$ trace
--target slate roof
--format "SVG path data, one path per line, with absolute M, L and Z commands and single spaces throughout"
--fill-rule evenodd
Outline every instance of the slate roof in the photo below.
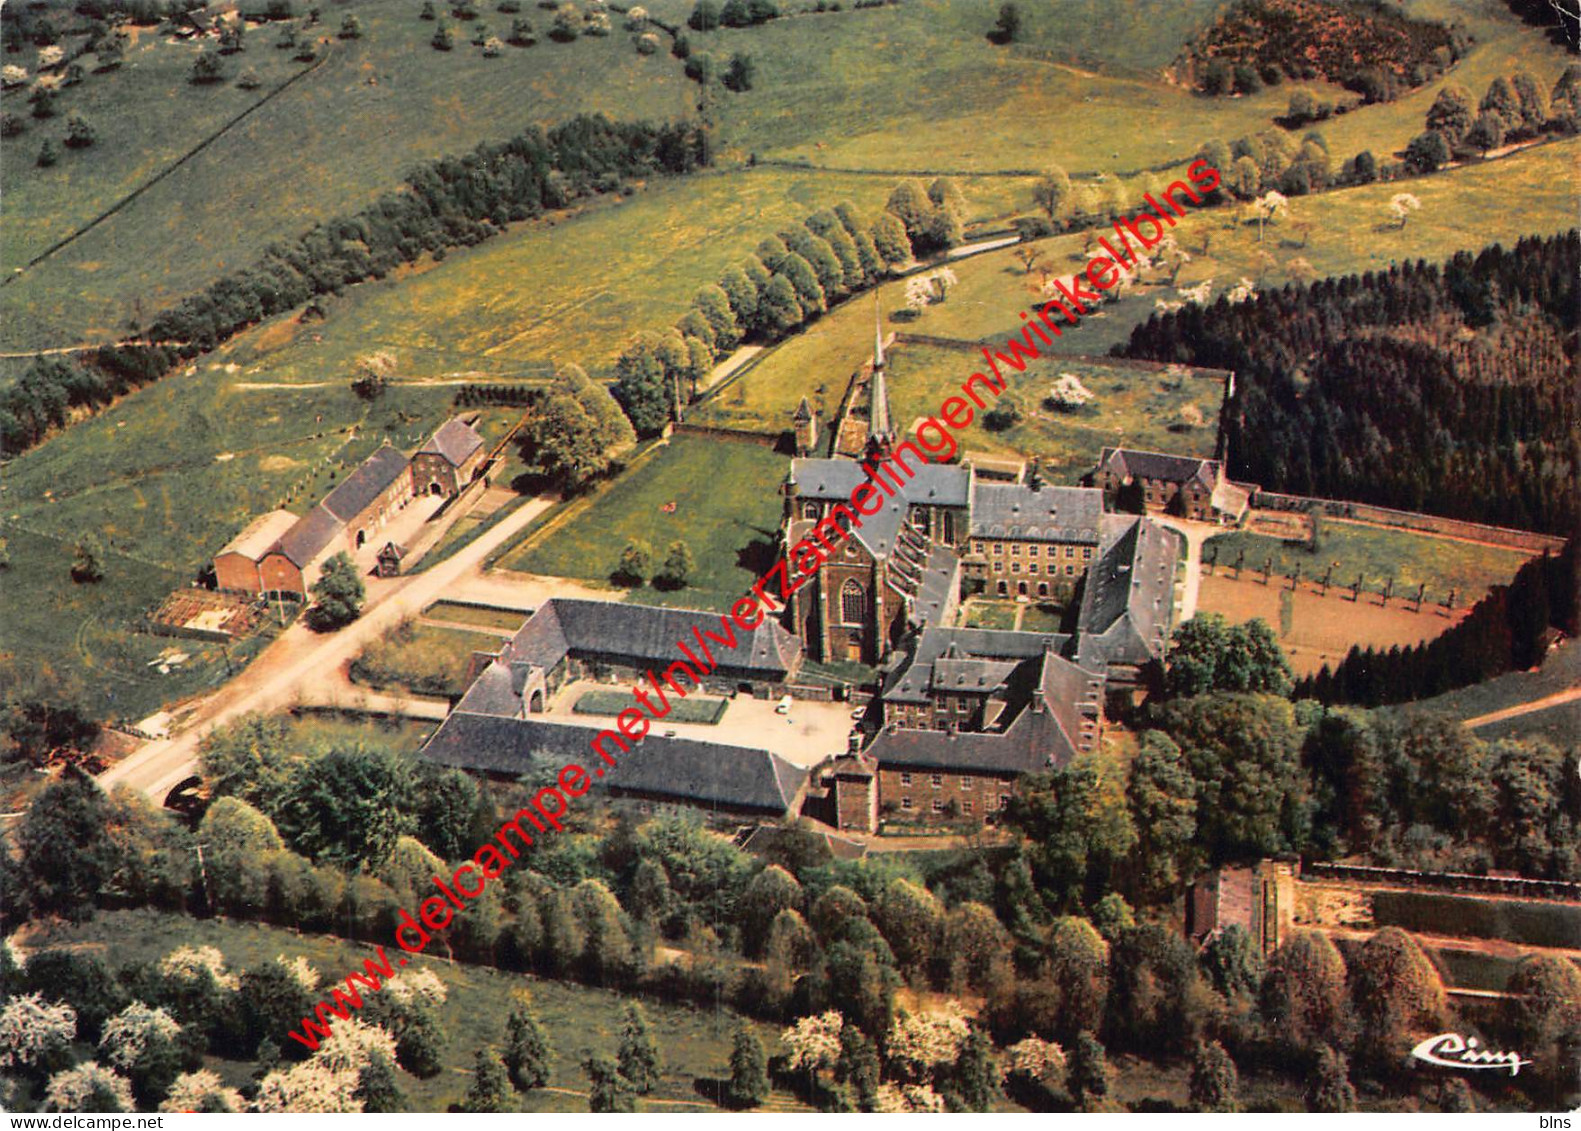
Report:
M 1026 485 L 979 482 L 974 486 L 970 533 L 973 537 L 1004 538 L 1069 542 L 1098 542 L 1103 503 L 1102 491 L 1092 488 L 1046 486 L 1036 489 Z
M 666 666 L 685 657 L 676 644 L 685 640 L 702 661 L 709 660 L 696 643 L 694 629 L 725 637 L 720 614 L 622 603 L 556 598 L 546 602 L 523 626 L 506 646 L 502 657 L 508 662 L 534 663 L 549 671 L 570 653 L 595 653 L 626 658 L 642 665 Z M 798 666 L 803 643 L 767 617 L 749 635 L 729 621 L 738 643 L 733 649 L 709 643 L 718 670 L 728 676 L 782 680 Z
M 280 540 L 278 550 L 300 569 L 306 569 L 344 528 L 344 522 L 331 513 L 321 502 L 291 528 Z
M 917 467 L 908 459 L 905 465 L 915 473 L 897 488 L 895 496 L 886 500 L 882 510 L 872 515 L 858 515 L 862 525 L 853 528 L 852 535 L 879 560 L 887 559 L 894 551 L 911 504 L 967 507 L 971 480 L 969 468 L 953 465 L 924 464 Z M 795 481 L 797 498 L 849 503 L 853 491 L 867 479 L 859 462 L 847 459 L 793 459 L 791 473 Z M 893 484 L 899 472 L 891 469 L 884 472 Z
M 1105 516 L 1106 545 L 1087 573 L 1078 621 L 1077 661 L 1092 668 L 1111 663 L 1138 665 L 1164 657 L 1173 611 L 1173 587 L 1179 535 L 1146 517 Z
M 926 703 L 929 689 L 933 684 L 933 668 L 943 659 L 1005 662 L 1012 669 L 1023 661 L 1041 656 L 1046 647 L 1058 652 L 1069 642 L 1069 636 L 981 629 L 932 627 L 925 630 L 915 640 L 912 650 L 885 678 L 881 696 L 885 701 Z
M 340 484 L 326 496 L 321 505 L 343 522 L 348 522 L 362 512 L 403 475 L 409 474 L 409 460 L 392 446 L 384 445 L 367 458 Z
M 604 744 L 620 762 L 597 781 L 619 792 L 782 816 L 791 808 L 805 779 L 805 772 L 769 751 L 684 738 L 666 738 L 651 734 L 622 755 L 614 742 Z M 572 761 L 591 770 L 597 759 L 589 744 L 602 728 L 551 721 L 540 716 L 524 719 L 478 714 L 457 708 L 422 748 L 422 756 L 434 764 L 500 775 L 521 775 L 541 762 L 556 769 Z
M 1100 454 L 1099 470 L 1107 470 L 1124 478 L 1135 477 L 1185 483 L 1195 477 L 1205 489 L 1212 490 L 1219 477 L 1219 463 L 1213 460 L 1140 450 L 1105 447 Z
M 913 607 L 913 620 L 920 625 L 935 624 L 949 606 L 958 584 L 959 556 L 947 546 L 935 545 L 930 551 Z
M 238 534 L 220 550 L 218 556 L 234 553 L 255 562 L 265 556 L 298 521 L 298 517 L 290 512 L 282 510 L 276 510 L 256 517 Z
M 1035 663 L 1041 667 L 1034 680 L 1033 693 L 1002 732 L 951 732 L 907 728 L 886 729 L 877 736 L 867 752 L 882 766 L 906 766 L 1015 774 L 1062 768 L 1074 758 L 1082 743 L 1085 718 L 1081 704 L 1096 705 L 1103 678 L 1047 651 Z M 1033 635 L 1003 633 L 1007 636 Z
M 482 436 L 467 422 L 458 417 L 449 420 L 438 429 L 419 450 L 417 454 L 429 454 L 441 456 L 453 467 L 458 468 L 484 444 Z

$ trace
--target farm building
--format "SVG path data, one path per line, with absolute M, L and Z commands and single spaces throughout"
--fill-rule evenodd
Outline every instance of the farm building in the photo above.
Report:
M 224 546 L 214 558 L 214 568 L 219 590 L 231 592 L 259 593 L 279 586 L 265 586 L 261 576 L 261 565 L 269 553 L 298 521 L 297 516 L 285 510 L 276 510 L 255 518 L 234 538 Z
M 410 466 L 414 493 L 449 497 L 456 494 L 476 478 L 487 454 L 483 439 L 473 427 L 461 418 L 453 418 L 440 427 L 414 455 Z
M 353 551 L 362 547 L 370 536 L 413 498 L 413 483 L 408 459 L 393 447 L 386 444 L 373 453 L 319 504 L 336 518 L 346 533 L 346 550 Z
M 1099 464 L 1089 479 L 1111 498 L 1123 488 L 1139 489 L 1146 511 L 1179 515 L 1190 519 L 1227 524 L 1238 522 L 1245 514 L 1250 501 L 1250 491 L 1226 478 L 1222 461 L 1137 450 L 1105 447 L 1101 453 Z

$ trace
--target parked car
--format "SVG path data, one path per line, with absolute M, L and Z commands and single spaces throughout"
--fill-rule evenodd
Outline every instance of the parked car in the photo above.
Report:
M 791 696 L 785 694 L 781 699 L 775 708 L 775 712 L 782 715 L 788 715 L 793 701 Z

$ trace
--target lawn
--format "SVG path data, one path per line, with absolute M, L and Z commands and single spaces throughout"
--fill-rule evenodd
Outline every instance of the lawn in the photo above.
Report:
M 438 1013 L 449 1040 L 443 1055 L 444 1071 L 429 1080 L 419 1080 L 402 1071 L 397 1075 L 415 1110 L 442 1112 L 462 1099 L 469 1085 L 475 1051 L 484 1046 L 502 1047 L 511 993 L 527 990 L 556 1050 L 549 1088 L 518 1097 L 524 1111 L 586 1111 L 586 1078 L 580 1063 L 593 1052 L 615 1056 L 626 999 L 617 993 L 421 956 L 412 964 L 432 971 L 445 983 L 449 996 Z M 305 956 L 328 982 L 361 965 L 372 948 L 325 936 L 307 935 L 263 925 L 140 911 L 104 913 L 82 926 L 43 928 L 29 939 L 29 946 L 72 945 L 102 952 L 113 967 L 156 960 L 180 945 L 219 947 L 233 969 L 250 967 L 276 958 Z M 725 1076 L 736 1015 L 651 1001 L 644 1002 L 661 1055 L 661 1079 L 651 1098 L 639 1099 L 638 1110 L 715 1110 L 693 1090 L 696 1080 Z M 249 1078 L 253 1064 L 211 1059 L 211 1064 L 233 1085 Z M 770 1055 L 779 1051 L 778 1029 L 752 1022 Z M 789 1094 L 776 1093 L 770 1102 L 777 1109 L 801 1108 Z
M 1017 607 L 1014 603 L 981 600 L 968 602 L 964 607 L 962 624 L 966 627 L 984 629 L 1011 630 L 1015 627 Z
M 350 674 L 354 681 L 378 691 L 403 691 L 414 695 L 458 697 L 467 689 L 464 679 L 473 652 L 498 653 L 502 641 L 498 635 L 408 622 L 397 626 L 382 639 L 370 645 L 351 663 Z
M 424 610 L 423 616 L 430 619 L 514 632 L 521 627 L 525 619 L 525 614 L 502 609 L 480 607 L 440 600 Z
M 1244 573 L 1260 575 L 1266 559 L 1271 555 L 1274 574 L 1288 576 L 1299 564 L 1304 581 L 1319 578 L 1332 562 L 1334 586 L 1349 586 L 1359 572 L 1364 578 L 1364 592 L 1379 593 L 1388 577 L 1394 577 L 1394 596 L 1413 598 L 1418 585 L 1426 583 L 1428 602 L 1442 602 L 1451 587 L 1457 590 L 1456 607 L 1471 605 L 1494 584 L 1506 584 L 1530 555 L 1526 552 L 1444 539 L 1407 531 L 1349 524 L 1328 520 L 1322 524 L 1319 549 L 1311 553 L 1304 545 L 1262 535 L 1235 532 L 1217 536 L 1205 543 L 1204 562 L 1215 557 L 1218 569 L 1230 575 L 1240 552 L 1245 551 Z
M 691 114 L 696 89 L 666 52 L 639 58 L 626 34 L 505 50 L 498 58 L 484 58 L 459 24 L 456 49 L 444 54 L 427 46 L 434 26 L 417 18 L 417 5 L 358 0 L 326 10 L 326 24 L 353 10 L 364 25 L 363 39 L 334 43 L 324 64 L 228 132 L 112 218 L 7 286 L 1 339 L 9 349 L 39 348 L 119 333 L 127 318 L 144 318 L 255 257 L 270 241 L 291 238 L 321 220 L 366 206 L 420 160 L 463 153 L 484 140 L 501 141 L 535 124 L 553 125 L 586 110 L 623 118 L 675 119 Z M 143 33 L 126 66 L 63 93 L 51 132 L 61 132 L 66 115 L 80 109 L 92 117 L 101 141 L 80 155 L 68 152 L 54 169 L 35 169 L 31 161 L 10 160 L 4 180 L 9 225 L 24 221 L 27 242 L 6 250 L 7 274 L 16 255 L 65 235 L 212 132 L 212 127 L 257 100 L 233 84 L 196 88 L 183 80 L 197 47 L 158 41 Z M 243 55 L 227 62 L 230 75 L 252 65 L 266 82 L 290 69 L 273 47 L 273 29 L 252 31 Z M 502 35 L 511 19 L 487 9 L 482 21 Z M 529 12 L 541 34 L 548 17 Z M 38 146 L 32 130 L 25 141 L 30 154 Z
M 615 716 L 631 706 L 632 698 L 629 692 L 598 689 L 583 693 L 577 700 L 573 708 L 573 713 L 606 716 Z M 711 725 L 717 724 L 723 716 L 729 701 L 721 699 L 693 699 L 689 698 L 675 703 L 671 713 L 675 722 Z
M 686 589 L 662 592 L 646 585 L 631 592 L 631 601 L 724 610 L 767 569 L 782 510 L 777 490 L 789 466 L 786 458 L 763 446 L 682 436 L 673 440 L 567 521 L 542 528 L 546 532 L 504 557 L 502 567 L 538 574 L 607 583 L 618 568 L 622 551 L 630 539 L 644 539 L 660 561 L 673 541 L 686 541 L 697 568 Z M 676 508 L 667 514 L 661 508 L 672 502 Z

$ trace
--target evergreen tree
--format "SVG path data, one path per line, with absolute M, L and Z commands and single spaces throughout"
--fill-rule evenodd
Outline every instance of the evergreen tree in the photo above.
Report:
M 1070 1050 L 1067 1071 L 1067 1087 L 1079 1108 L 1085 1109 L 1095 1101 L 1099 1104 L 1106 1100 L 1110 1089 L 1109 1072 L 1104 1048 L 1090 1031 L 1082 1031 L 1077 1036 Z
M 1001 1094 L 997 1069 L 993 1057 L 993 1042 L 982 1029 L 973 1024 L 953 1067 L 951 1094 L 956 1106 L 968 1112 L 989 1112 Z
M 1313 1069 L 1309 1075 L 1305 1097 L 1307 1110 L 1319 1113 L 1348 1113 L 1356 1110 L 1357 1095 L 1349 1079 L 1346 1057 L 1325 1044 L 1318 1049 Z
M 757 1035 L 744 1023 L 737 1025 L 729 1065 L 730 1070 L 725 1092 L 726 1105 L 736 1110 L 745 1110 L 759 1106 L 767 1099 L 770 1091 L 765 1052 Z
M 631 1086 L 619 1073 L 614 1063 L 605 1056 L 593 1055 L 583 1063 L 589 1082 L 589 1111 L 596 1113 L 629 1113 L 636 1110 Z
M 660 1078 L 659 1055 L 645 1011 L 639 1003 L 633 1002 L 626 1006 L 617 1062 L 619 1072 L 638 1094 L 649 1094 Z
M 695 560 L 685 541 L 677 540 L 670 545 L 664 562 L 654 577 L 655 582 L 669 589 L 679 589 L 685 587 L 695 568 Z
M 462 1105 L 462 1111 L 468 1113 L 502 1113 L 510 1110 L 507 1098 L 509 1087 L 505 1070 L 496 1051 L 491 1048 L 479 1048 L 475 1054 L 473 1079 Z
M 1238 1110 L 1238 1075 L 1233 1061 L 1217 1040 L 1197 1044 L 1193 1056 L 1190 1080 L 1190 1096 L 1193 1107 L 1202 1112 L 1233 1112 Z

